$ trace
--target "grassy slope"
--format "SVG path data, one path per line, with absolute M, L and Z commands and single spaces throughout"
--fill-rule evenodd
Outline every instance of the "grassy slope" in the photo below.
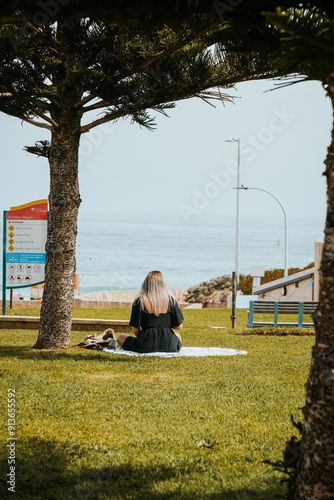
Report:
M 0 411 L 1 419 L 6 420 L 7 388 L 16 388 L 17 434 L 17 499 L 210 499 L 272 499 L 282 491 L 281 477 L 262 461 L 281 459 L 285 441 L 295 432 L 289 420 L 292 413 L 298 421 L 305 396 L 304 387 L 308 373 L 313 337 L 242 336 L 237 334 L 245 330 L 247 311 L 238 311 L 238 330 L 230 330 L 230 310 L 184 310 L 185 326 L 182 334 L 184 346 L 217 346 L 247 350 L 247 356 L 166 359 L 119 357 L 101 352 L 72 350 L 60 352 L 35 351 L 30 348 L 36 338 L 36 332 L 0 330 L 1 362 L 1 392 Z M 129 309 L 111 310 L 76 310 L 73 316 L 129 319 Z M 7 491 L 4 477 L 8 470 L 6 440 L 8 434 L 5 426 L 1 426 L 1 473 L 0 496 Z M 74 333 L 72 340 L 74 346 L 84 337 L 85 333 Z M 228 328 L 216 330 L 209 327 L 218 325 Z M 35 316 L 37 311 L 28 311 Z M 17 314 L 28 314 L 27 310 Z

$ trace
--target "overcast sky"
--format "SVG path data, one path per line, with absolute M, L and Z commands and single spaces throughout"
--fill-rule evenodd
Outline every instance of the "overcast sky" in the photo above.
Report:
M 319 82 L 308 82 L 269 92 L 264 91 L 274 88 L 274 82 L 268 81 L 242 83 L 227 93 L 236 97 L 235 104 L 228 103 L 224 106 L 217 102 L 215 108 L 196 98 L 180 102 L 169 113 L 170 119 L 151 111 L 157 122 L 157 128 L 153 133 L 125 120 L 108 125 L 84 135 L 81 142 L 80 167 L 81 213 L 112 214 L 128 213 L 143 214 L 151 213 L 180 215 L 185 219 L 195 213 L 235 215 L 236 192 L 232 189 L 236 184 L 237 145 L 224 140 L 240 137 L 241 149 L 241 184 L 266 189 L 280 200 L 288 215 L 316 215 L 325 216 L 326 192 L 323 163 L 330 140 L 332 121 L 331 104 Z M 49 137 L 49 132 L 21 122 L 17 119 L 1 114 L 1 157 L 2 169 L 1 192 L 1 210 L 49 196 L 49 177 L 47 160 L 24 152 L 23 147 Z M 249 214 L 277 214 L 280 210 L 276 202 L 268 195 L 255 191 L 241 191 L 241 212 Z

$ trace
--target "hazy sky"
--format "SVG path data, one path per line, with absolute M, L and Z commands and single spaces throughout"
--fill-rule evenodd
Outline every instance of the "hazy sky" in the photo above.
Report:
M 331 104 L 319 82 L 308 82 L 269 92 L 264 92 L 274 87 L 273 80 L 244 83 L 226 92 L 237 97 L 234 104 L 216 104 L 216 109 L 197 98 L 178 103 L 168 118 L 152 111 L 152 115 L 156 116 L 157 128 L 153 133 L 130 123 L 130 119 L 107 125 L 84 135 L 81 142 L 80 167 L 81 213 L 103 213 L 110 214 L 129 213 L 142 214 L 151 213 L 179 215 L 188 220 L 197 213 L 235 214 L 236 191 L 232 189 L 236 184 L 237 143 L 225 143 L 226 139 L 241 137 L 241 184 L 262 188 L 271 192 L 281 201 L 288 215 L 316 215 L 325 216 L 326 192 L 323 163 L 330 140 L 332 121 Z M 49 177 L 47 160 L 24 152 L 23 147 L 49 137 L 48 132 L 0 114 L 2 162 L 1 197 L 1 210 L 48 196 Z M 241 191 L 241 213 L 254 214 L 278 214 L 281 208 L 269 195 L 255 191 Z

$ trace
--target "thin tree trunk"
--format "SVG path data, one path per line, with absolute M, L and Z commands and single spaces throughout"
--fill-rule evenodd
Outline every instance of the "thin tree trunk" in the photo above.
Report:
M 334 129 L 333 127 L 331 144 L 328 151 L 325 174 L 327 178 L 327 214 L 324 245 L 321 266 L 321 273 L 319 305 L 315 317 L 316 342 L 313 348 L 310 373 L 306 387 L 306 403 L 304 411 L 305 422 L 303 431 L 301 456 L 298 462 L 295 500 L 334 500 Z M 334 79 L 326 88 L 334 109 Z

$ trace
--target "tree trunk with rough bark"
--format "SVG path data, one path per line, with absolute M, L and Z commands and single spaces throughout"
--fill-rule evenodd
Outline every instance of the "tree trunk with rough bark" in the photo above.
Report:
M 80 124 L 82 112 L 74 107 L 81 97 L 81 91 L 74 87 L 67 75 L 72 69 L 79 66 L 78 56 L 70 50 L 66 51 L 70 44 L 65 40 L 63 47 L 62 70 L 56 77 L 58 90 L 62 98 L 54 108 L 51 115 L 57 126 L 53 126 L 49 158 L 50 172 L 49 217 L 46 253 L 45 285 L 42 304 L 39 334 L 38 339 L 34 347 L 41 349 L 45 348 L 52 349 L 66 348 L 70 346 L 70 340 L 74 291 L 74 280 L 76 268 L 76 243 L 78 210 L 81 201 L 79 192 L 78 173 L 78 158 L 80 135 Z
M 316 342 L 313 348 L 310 373 L 306 386 L 306 404 L 304 410 L 305 419 L 302 440 L 302 450 L 298 465 L 295 496 L 295 500 L 334 500 L 334 494 L 334 129 L 333 127 L 331 144 L 328 150 L 325 173 L 327 180 L 327 214 L 324 245 L 320 274 L 320 290 L 319 305 L 315 317 Z M 334 109 L 334 79 L 325 87 Z

